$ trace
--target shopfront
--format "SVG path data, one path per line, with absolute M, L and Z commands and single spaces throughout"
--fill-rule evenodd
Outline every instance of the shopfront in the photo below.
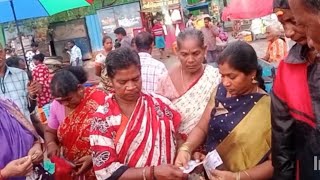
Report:
M 155 19 L 161 19 L 164 29 L 166 36 L 166 48 L 171 48 L 173 43 L 176 41 L 176 37 L 179 33 L 179 32 L 185 28 L 183 18 L 182 8 L 179 0 L 165 0 L 159 1 L 145 0 L 141 0 L 141 16 L 143 20 L 142 23 L 146 30 L 150 32 L 154 23 Z
M 115 34 L 112 32 L 118 27 L 123 27 L 126 31 L 129 36 L 133 37 L 133 30 L 136 28 L 140 28 L 142 27 L 142 23 L 140 15 L 140 6 L 139 2 L 135 2 L 133 3 L 125 4 L 103 9 L 97 11 L 98 18 L 100 22 L 103 35 L 107 35 L 111 37 L 114 41 L 116 39 Z

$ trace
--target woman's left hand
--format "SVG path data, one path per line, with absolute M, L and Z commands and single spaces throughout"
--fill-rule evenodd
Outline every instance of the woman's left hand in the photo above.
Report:
M 93 164 L 92 163 L 92 156 L 90 155 L 86 155 L 88 156 L 85 156 L 81 158 L 74 161 L 74 163 L 75 163 L 77 167 L 79 167 L 76 172 L 76 175 L 80 175 L 83 174 L 91 168 Z
M 216 170 L 211 170 L 211 174 L 214 180 L 232 180 L 236 179 L 236 174 L 232 172 L 228 171 L 222 171 L 215 169 Z
M 28 155 L 31 156 L 32 162 L 34 164 L 39 164 L 43 159 L 43 152 L 41 146 L 41 144 L 39 143 L 35 143 L 31 149 L 29 150 Z

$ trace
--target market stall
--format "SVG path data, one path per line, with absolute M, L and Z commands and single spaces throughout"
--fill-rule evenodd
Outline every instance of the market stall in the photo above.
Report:
M 151 32 L 151 28 L 152 28 L 156 19 L 162 19 L 162 22 L 166 37 L 165 36 L 166 44 L 166 48 L 171 48 L 173 43 L 176 41 L 176 37 L 179 33 L 181 30 L 185 28 L 181 9 L 180 1 L 178 0 L 167 0 L 157 1 L 145 0 L 141 0 L 141 11 L 140 13 L 143 20 L 142 22 L 143 26 L 147 31 Z

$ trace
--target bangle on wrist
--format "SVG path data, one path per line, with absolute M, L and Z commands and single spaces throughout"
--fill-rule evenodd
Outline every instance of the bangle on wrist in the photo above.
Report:
M 156 180 L 154 170 L 154 168 L 156 167 L 152 166 L 150 168 L 150 180 Z
M 244 172 L 243 170 L 244 174 L 245 174 L 250 178 L 248 179 L 252 179 L 249 173 L 245 170 Z
M 146 167 L 144 167 L 142 172 L 143 178 L 143 180 L 147 180 L 146 175 Z
M 37 97 L 35 95 L 34 99 L 31 95 L 28 95 L 29 99 L 32 100 L 36 100 Z
M 188 145 L 189 144 L 191 143 L 188 142 L 186 142 L 181 145 L 182 146 L 178 149 L 178 153 L 180 151 L 184 151 L 190 154 L 191 156 L 191 151 Z

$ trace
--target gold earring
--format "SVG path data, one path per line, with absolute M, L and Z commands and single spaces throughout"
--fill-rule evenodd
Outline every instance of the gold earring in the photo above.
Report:
M 252 84 L 258 84 L 258 81 L 254 78 L 256 77 L 252 77 Z

